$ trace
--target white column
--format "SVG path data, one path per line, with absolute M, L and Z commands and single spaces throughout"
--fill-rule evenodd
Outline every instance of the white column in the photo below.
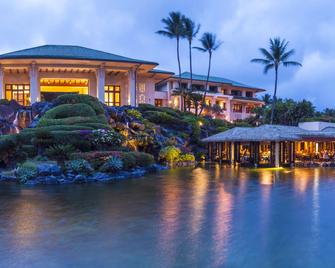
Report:
M 104 90 L 105 84 L 105 69 L 104 65 L 102 65 L 96 70 L 97 82 L 97 97 L 101 102 L 105 103 L 104 92 L 105 94 L 105 88 Z
M 276 168 L 280 167 L 280 144 L 279 142 L 275 142 L 275 166 Z
M 5 99 L 6 98 L 5 94 L 4 83 L 3 84 L 4 77 L 4 71 L 2 66 L 0 64 L 0 95 L 2 99 Z
M 231 121 L 231 99 L 227 99 L 225 103 L 226 103 L 226 113 L 225 111 L 226 115 L 226 119 L 227 121 Z
M 29 71 L 30 81 L 30 98 L 31 104 L 40 101 L 40 90 L 38 80 L 38 67 L 35 62 L 33 62 L 30 67 Z
M 136 105 L 136 71 L 134 70 L 129 70 L 128 74 L 128 78 L 129 94 L 128 98 L 129 102 L 128 104 L 135 107 Z
M 236 143 L 232 142 L 231 143 L 231 164 L 234 165 L 235 163 L 235 148 L 234 144 Z

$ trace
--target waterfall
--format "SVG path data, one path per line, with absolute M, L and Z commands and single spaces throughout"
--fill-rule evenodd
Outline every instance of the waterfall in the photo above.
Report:
M 17 111 L 15 117 L 15 118 L 13 122 L 13 130 L 15 134 L 19 133 L 19 117 L 20 111 Z

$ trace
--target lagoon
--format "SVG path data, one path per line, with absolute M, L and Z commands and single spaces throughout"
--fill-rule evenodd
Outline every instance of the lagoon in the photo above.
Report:
M 262 169 L 256 170 L 223 168 L 218 165 L 204 168 L 171 170 L 137 179 L 123 181 L 107 184 L 63 185 L 29 187 L 21 185 L 5 184 L 0 185 L 0 267 L 168 267 L 333 267 L 335 262 L 335 169 Z

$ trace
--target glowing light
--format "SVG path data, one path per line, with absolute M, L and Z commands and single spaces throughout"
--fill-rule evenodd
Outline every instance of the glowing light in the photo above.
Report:
M 203 126 L 203 122 L 199 121 L 198 122 L 198 123 L 200 127 Z

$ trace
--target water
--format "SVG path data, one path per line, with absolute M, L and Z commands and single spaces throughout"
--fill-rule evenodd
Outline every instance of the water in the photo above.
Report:
M 200 168 L 193 170 L 186 169 L 171 171 L 141 179 L 125 181 L 106 185 L 85 185 L 30 187 L 14 185 L 0 185 L 0 267 L 216 267 L 335 267 L 335 169 L 260 170 L 256 171 L 244 169 L 235 170 L 215 167 L 208 170 Z

